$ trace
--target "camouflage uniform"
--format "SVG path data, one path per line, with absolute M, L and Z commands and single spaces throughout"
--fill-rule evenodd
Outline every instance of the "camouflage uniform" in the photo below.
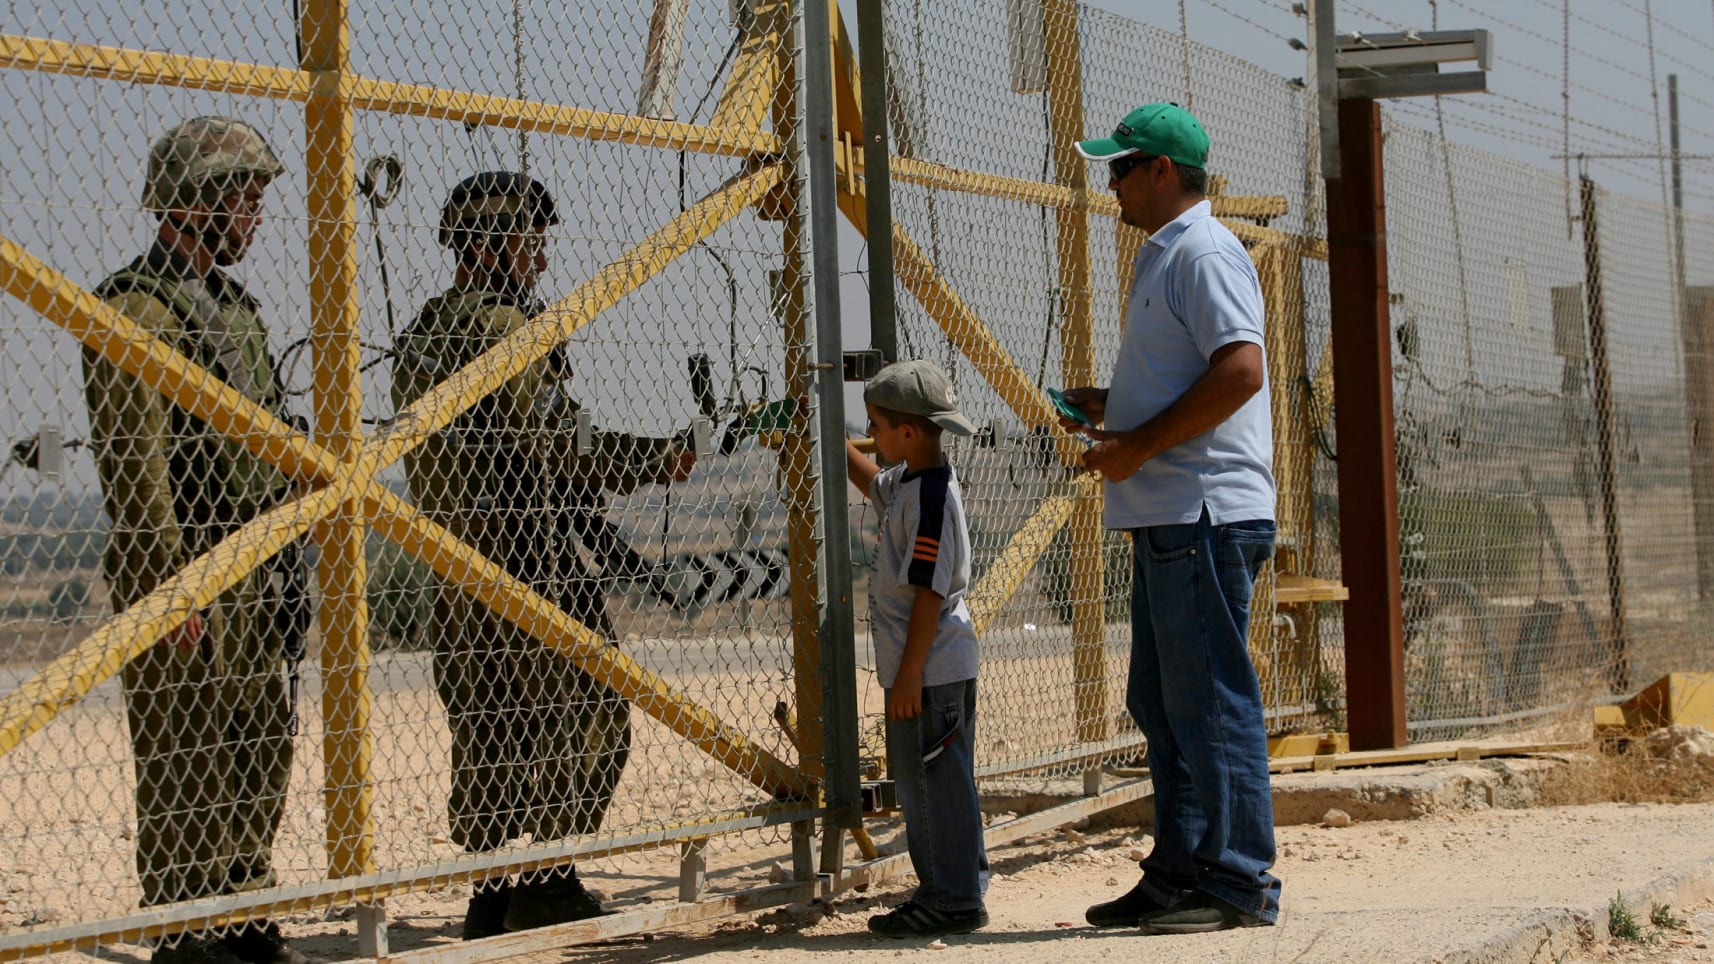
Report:
M 222 594 L 204 614 L 206 631 L 195 647 L 153 646 L 124 667 L 123 678 L 137 783 L 136 857 L 145 906 L 272 885 L 271 845 L 279 825 L 292 760 L 287 689 L 282 670 L 279 589 L 264 566 Z M 110 362 L 86 349 L 83 361 L 93 447 L 111 531 L 102 562 L 115 613 L 150 592 L 235 528 L 277 502 L 289 487 L 282 475 Z M 256 301 L 236 282 L 215 270 L 201 279 L 159 241 L 148 254 L 103 281 L 96 291 L 107 303 L 259 404 L 278 411 L 282 399 Z M 272 178 L 281 165 L 255 131 L 240 122 L 200 117 L 180 126 L 154 145 L 144 206 L 162 212 L 196 202 L 189 190 L 235 176 Z
M 452 730 L 452 789 L 448 807 L 452 838 L 470 851 L 491 850 L 527 832 L 538 842 L 592 832 L 600 826 L 629 752 L 629 705 L 611 690 L 453 586 L 440 586 L 436 597 L 434 657 L 437 684 Z M 557 361 L 545 358 L 524 370 L 406 458 L 412 494 L 424 512 L 602 636 L 612 639 L 602 587 L 581 559 L 576 545 L 601 522 L 602 489 L 625 495 L 643 483 L 668 481 L 670 441 L 594 431 L 588 456 L 575 454 L 574 403 L 558 395 Z M 494 292 L 452 290 L 430 301 L 401 337 L 393 379 L 394 404 L 401 410 L 528 321 L 516 298 Z

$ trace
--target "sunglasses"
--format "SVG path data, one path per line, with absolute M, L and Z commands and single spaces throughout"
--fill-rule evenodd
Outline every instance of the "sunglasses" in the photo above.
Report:
M 1152 163 L 1160 155 L 1131 154 L 1108 161 L 1110 176 L 1113 181 L 1121 181 L 1134 170 Z

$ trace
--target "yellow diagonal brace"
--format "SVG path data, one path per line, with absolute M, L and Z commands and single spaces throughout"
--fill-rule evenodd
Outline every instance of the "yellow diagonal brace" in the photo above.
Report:
M 393 463 L 546 354 L 602 312 L 619 301 L 771 189 L 781 177 L 778 165 L 771 165 L 735 179 L 685 211 L 526 324 L 398 413 L 392 425 L 370 437 L 363 462 L 368 472 Z
M 720 721 L 714 714 L 677 693 L 664 680 L 590 630 L 395 495 L 377 486 L 370 489 L 364 500 L 374 529 L 432 568 L 442 578 L 560 654 L 719 761 L 772 796 L 809 796 L 807 781 L 794 770 Z
M 780 152 L 778 138 L 754 125 L 743 131 L 651 119 L 640 116 L 344 75 L 339 91 L 357 109 L 451 120 L 459 122 L 730 156 Z M 314 94 L 319 75 L 308 71 L 102 45 L 81 44 L 0 33 L 0 67 L 302 101 Z
M 308 96 L 312 76 L 299 70 L 198 57 L 4 34 L 0 36 L 0 67 L 76 76 L 113 79 L 133 83 L 156 84 L 247 95 L 301 100 Z
M 0 236 L 0 287 L 123 370 L 161 392 L 163 396 L 294 479 L 324 484 L 345 478 L 345 472 L 331 454 L 317 446 L 266 409 L 220 381 L 215 375 L 185 358 L 148 331 L 33 256 L 10 239 Z
M 10 752 L 29 736 L 178 626 L 196 611 L 209 606 L 218 597 L 336 508 L 344 492 L 339 486 L 315 492 L 261 514 L 197 558 L 122 613 L 106 621 L 78 645 L 49 664 L 0 701 L 0 756 Z
M 1055 536 L 1063 527 L 1079 500 L 1095 494 L 1099 484 L 1098 476 L 1086 475 L 1078 479 L 1070 490 L 1046 499 L 1011 538 L 1004 549 L 968 594 L 966 600 L 976 635 L 982 636 L 991 622 L 1015 594 Z
M 777 63 L 784 29 L 788 26 L 788 4 L 782 0 L 765 0 L 756 4 L 745 29 L 739 52 L 734 61 L 709 126 L 713 128 L 759 130 L 764 120 L 770 116 L 770 107 L 779 88 L 779 72 Z
M 966 303 L 896 220 L 893 226 L 894 259 L 898 278 L 1022 421 L 1030 427 L 1057 427 L 1057 416 L 1042 388 L 1018 365 L 990 330 Z M 868 233 L 867 217 L 861 189 L 855 194 L 840 191 L 838 204 L 841 210 L 862 235 Z

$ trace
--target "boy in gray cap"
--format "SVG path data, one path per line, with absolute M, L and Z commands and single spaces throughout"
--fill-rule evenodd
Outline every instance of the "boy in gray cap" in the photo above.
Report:
M 941 446 L 942 432 L 971 436 L 975 426 L 958 411 L 950 379 L 930 361 L 904 361 L 887 366 L 864 387 L 869 431 L 880 456 L 892 466 L 883 470 L 847 442 L 849 480 L 875 504 L 880 517 L 879 545 L 869 583 L 877 674 L 886 694 L 888 767 L 905 817 L 908 848 L 920 884 L 910 901 L 867 921 L 872 933 L 898 938 L 968 933 L 989 923 L 983 902 L 989 875 L 973 766 L 978 643 L 964 599 L 970 578 L 971 551 L 959 484 Z

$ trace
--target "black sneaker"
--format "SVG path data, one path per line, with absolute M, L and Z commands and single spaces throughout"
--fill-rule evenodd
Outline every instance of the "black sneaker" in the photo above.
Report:
M 165 940 L 155 948 L 151 956 L 151 964 L 249 964 L 229 950 L 219 937 L 180 937 Z
M 514 889 L 510 881 L 502 883 L 479 883 L 470 898 L 461 931 L 461 939 L 468 941 L 497 936 L 507 932 L 504 923 Z
M 1141 921 L 1141 930 L 1148 935 L 1206 933 L 1244 927 L 1269 926 L 1270 922 L 1265 921 L 1218 898 L 1199 892 L 1194 892 L 1169 908 L 1146 915 Z
M 607 914 L 597 898 L 588 891 L 574 874 L 530 883 L 519 883 L 513 891 L 503 922 L 506 931 L 521 931 L 593 918 Z
M 870 917 L 866 924 L 872 933 L 891 938 L 930 937 L 969 933 L 987 925 L 990 919 L 985 909 L 962 911 L 942 911 L 908 901 L 891 911 Z
M 1145 915 L 1167 909 L 1168 905 L 1156 897 L 1152 889 L 1139 880 L 1138 884 L 1125 894 L 1113 900 L 1091 906 L 1085 911 L 1086 922 L 1097 927 L 1136 927 Z
M 218 941 L 236 957 L 251 964 L 310 964 L 310 958 L 289 946 L 275 922 L 263 920 L 249 922 L 230 929 Z

